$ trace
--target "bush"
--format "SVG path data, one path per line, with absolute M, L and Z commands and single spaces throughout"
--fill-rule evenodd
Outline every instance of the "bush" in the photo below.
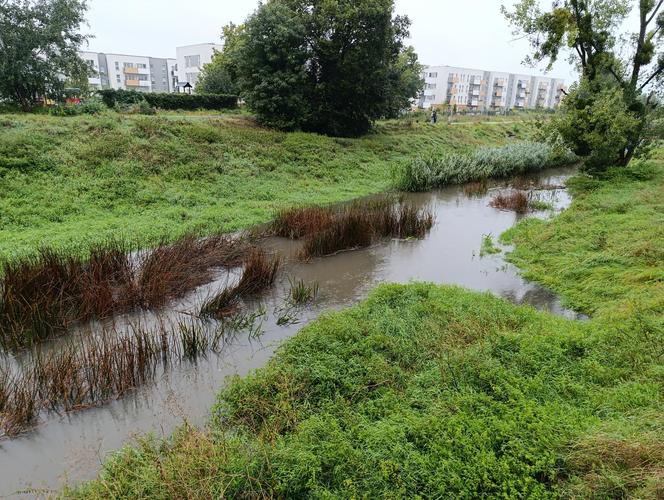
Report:
M 211 94 L 180 94 L 158 93 L 145 93 L 129 90 L 117 90 L 107 89 L 99 92 L 104 103 L 110 107 L 116 107 L 117 104 L 124 105 L 130 105 L 139 104 L 145 100 L 151 107 L 167 110 L 195 110 L 200 109 L 217 110 L 232 109 L 237 107 L 238 101 L 238 97 L 233 95 Z
M 397 188 L 408 191 L 421 191 L 452 184 L 460 184 L 495 177 L 503 177 L 574 163 L 578 158 L 558 143 L 551 144 L 528 142 L 520 142 L 497 148 L 480 148 L 471 155 L 463 155 L 451 153 L 440 156 L 417 159 L 398 172 L 395 181 Z
M 52 107 L 48 109 L 48 114 L 55 116 L 76 116 L 84 114 L 96 115 L 104 111 L 106 107 L 104 103 L 101 99 L 94 97 L 85 100 L 80 104 L 63 104 Z

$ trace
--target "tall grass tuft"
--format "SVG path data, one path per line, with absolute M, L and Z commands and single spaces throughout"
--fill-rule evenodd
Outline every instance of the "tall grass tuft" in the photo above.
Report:
M 339 212 L 333 217 L 332 222 L 326 229 L 312 234 L 305 238 L 300 252 L 300 257 L 306 259 L 331 255 L 341 251 L 369 247 L 379 238 L 392 237 L 401 239 L 412 238 L 424 238 L 434 223 L 434 214 L 428 209 L 420 209 L 410 204 L 398 203 L 388 200 L 380 200 L 364 205 L 352 205 Z
M 531 209 L 532 196 L 527 193 L 522 191 L 512 191 L 507 193 L 500 193 L 494 196 L 490 203 L 491 206 L 500 210 L 508 210 L 513 211 L 519 214 L 524 214 L 529 212 Z
M 211 328 L 199 321 L 192 319 L 153 328 L 146 328 L 133 325 L 126 332 L 104 331 L 94 338 L 73 340 L 57 350 L 40 351 L 36 349 L 29 360 L 13 371 L 0 367 L 0 429 L 7 436 L 15 436 L 35 425 L 41 411 L 76 411 L 103 403 L 111 399 L 120 397 L 138 387 L 155 379 L 159 366 L 174 361 L 195 359 L 209 351 L 217 349 L 224 335 L 224 328 Z
M 37 256 L 7 263 L 4 267 L 4 274 L 0 288 L 0 342 L 4 347 L 15 348 L 27 346 L 65 330 L 73 323 L 105 318 L 134 309 L 159 307 L 210 280 L 216 266 L 235 266 L 250 246 L 245 239 L 216 236 L 203 239 L 187 236 L 173 243 L 163 243 L 155 248 L 132 255 L 129 246 L 118 240 L 94 247 L 87 258 L 46 249 L 40 251 Z
M 497 148 L 480 148 L 470 155 L 464 155 L 449 153 L 416 159 L 397 172 L 395 183 L 397 188 L 406 191 L 423 191 L 447 185 L 465 184 L 494 177 L 501 178 L 573 163 L 577 161 L 577 156 L 559 144 L 554 144 L 527 142 L 520 142 Z
M 226 316 L 233 312 L 241 299 L 251 297 L 261 293 L 271 287 L 274 283 L 281 265 L 281 259 L 277 256 L 271 256 L 261 249 L 253 248 L 246 258 L 243 271 L 239 281 L 236 285 L 226 288 L 216 295 L 206 301 L 202 306 L 200 312 L 201 316 L 221 318 Z

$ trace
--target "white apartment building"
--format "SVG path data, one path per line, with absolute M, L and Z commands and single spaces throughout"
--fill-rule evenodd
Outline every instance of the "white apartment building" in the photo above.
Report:
M 223 45 L 208 43 L 177 47 L 176 49 L 177 71 L 178 83 L 183 84 L 188 83 L 195 89 L 201 71 L 204 65 L 210 63 L 216 51 L 222 51 Z
M 419 107 L 426 109 L 433 107 L 449 106 L 457 109 L 477 112 L 490 111 L 502 111 L 516 109 L 555 108 L 559 104 L 565 88 L 564 80 L 551 78 L 446 66 L 433 66 L 425 68 L 423 75 L 425 86 L 419 101 Z
M 146 56 L 89 52 L 80 52 L 79 55 L 90 64 L 94 74 L 89 78 L 89 86 L 94 89 L 114 89 L 133 90 L 145 92 L 174 92 L 177 85 L 176 74 L 176 59 L 155 58 Z

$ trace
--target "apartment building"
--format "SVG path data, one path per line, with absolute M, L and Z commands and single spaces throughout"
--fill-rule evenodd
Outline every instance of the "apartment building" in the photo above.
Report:
M 433 107 L 449 106 L 461 110 L 476 112 L 493 111 L 497 112 L 516 109 L 555 108 L 559 104 L 565 89 L 565 81 L 560 79 L 446 66 L 433 66 L 425 68 L 423 75 L 425 86 L 419 101 L 419 107 L 426 109 Z
M 204 65 L 210 63 L 216 51 L 222 51 L 223 45 L 211 43 L 205 43 L 179 47 L 176 48 L 177 71 L 178 80 L 180 84 L 184 84 L 189 83 L 194 90 L 198 81 L 200 73 Z
M 176 59 L 158 58 L 132 55 L 90 52 L 81 52 L 80 56 L 91 66 L 93 73 L 89 78 L 89 86 L 94 89 L 113 89 L 134 90 L 144 92 L 174 92 L 177 85 L 176 68 Z

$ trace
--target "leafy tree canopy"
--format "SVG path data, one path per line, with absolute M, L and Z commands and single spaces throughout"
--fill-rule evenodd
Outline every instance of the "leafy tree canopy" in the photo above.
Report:
M 552 2 L 550 8 L 543 8 L 540 0 L 520 0 L 511 11 L 503 6 L 504 15 L 515 28 L 515 33 L 528 39 L 534 51 L 525 61 L 533 65 L 545 63 L 549 70 L 561 56 L 567 55 L 569 60 L 579 71 L 582 81 L 572 89 L 561 111 L 566 115 L 555 122 L 561 135 L 577 153 L 589 155 L 589 163 L 594 169 L 616 164 L 627 164 L 648 135 L 646 129 L 649 120 L 648 115 L 656 108 L 664 73 L 664 52 L 662 43 L 664 32 L 664 0 L 557 0 Z M 623 28 L 633 8 L 638 15 L 638 31 L 631 33 Z M 618 129 L 622 135 L 622 140 L 615 140 Z
M 233 27 L 224 32 L 228 43 L 218 62 L 236 84 L 240 94 L 264 124 L 287 130 L 300 129 L 338 136 L 356 136 L 367 132 L 375 119 L 394 116 L 409 105 L 409 100 L 417 95 L 421 87 L 421 69 L 413 49 L 404 45 L 410 22 L 406 17 L 394 16 L 394 0 L 270 0 L 249 17 L 242 28 Z
M 85 0 L 0 0 L 0 97 L 19 104 L 24 108 L 29 108 L 38 97 L 59 97 L 65 88 L 67 79 L 74 81 L 85 80 L 91 68 L 78 56 L 78 50 L 88 37 L 79 33 L 87 7 Z
M 232 23 L 223 28 L 222 39 L 224 46 L 224 50 L 220 52 L 216 52 L 211 63 L 204 66 L 198 81 L 197 88 L 198 92 L 213 94 L 219 94 L 236 95 L 240 92 L 237 83 L 238 79 L 237 60 L 237 52 L 242 41 L 242 36 L 244 29 L 243 25 L 238 26 Z

